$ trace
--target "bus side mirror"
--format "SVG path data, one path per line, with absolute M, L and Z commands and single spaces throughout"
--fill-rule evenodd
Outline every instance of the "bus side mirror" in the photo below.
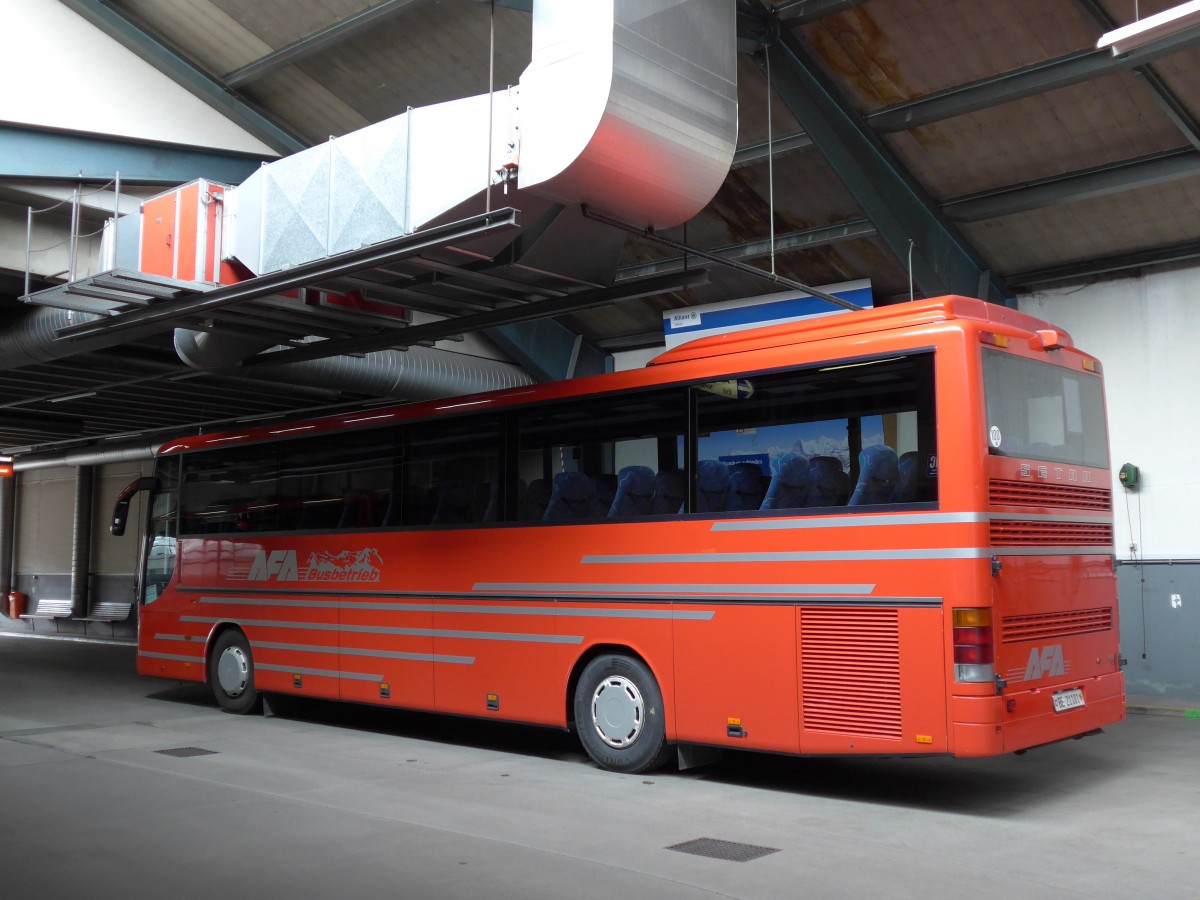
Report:
M 115 536 L 120 536 L 124 534 L 128 518 L 130 504 L 133 496 L 140 491 L 156 489 L 158 482 L 154 476 L 143 476 L 132 482 L 121 491 L 115 502 L 110 527 L 111 533 Z

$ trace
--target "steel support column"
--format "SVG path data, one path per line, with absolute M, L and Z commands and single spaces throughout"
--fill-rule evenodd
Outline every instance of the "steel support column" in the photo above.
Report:
M 910 258 L 914 283 L 923 295 L 960 294 L 1015 305 L 1005 285 L 989 269 L 975 249 L 893 157 L 891 153 L 852 110 L 794 37 L 785 33 L 772 48 L 772 82 L 783 101 L 848 188 L 901 265 L 907 267 Z
M 90 566 L 91 560 L 91 530 L 94 478 L 94 469 L 90 466 L 81 466 L 76 469 L 70 584 L 72 617 L 83 618 L 88 615 Z

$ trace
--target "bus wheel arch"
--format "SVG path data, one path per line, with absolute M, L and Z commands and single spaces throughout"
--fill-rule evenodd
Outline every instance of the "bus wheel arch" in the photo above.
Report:
M 581 657 L 571 673 L 568 692 L 569 717 L 586 752 L 601 768 L 629 774 L 643 772 L 662 766 L 673 752 L 666 739 L 665 712 L 662 691 L 652 669 L 640 655 L 625 646 L 597 645 Z
M 233 623 L 224 623 L 213 631 L 206 657 L 207 682 L 219 706 L 225 711 L 243 715 L 260 709 L 261 697 L 256 687 L 253 655 L 248 638 L 239 626 Z

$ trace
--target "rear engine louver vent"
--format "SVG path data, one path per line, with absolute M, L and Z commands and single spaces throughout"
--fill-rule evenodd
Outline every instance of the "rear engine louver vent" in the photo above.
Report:
M 991 545 L 996 546 L 1025 546 L 1029 545 L 1052 546 L 1111 546 L 1113 541 L 1113 529 L 1110 523 L 998 520 L 992 520 L 990 528 Z
M 1044 641 L 1089 633 L 1110 631 L 1113 626 L 1113 608 L 1098 608 L 1094 609 L 1004 617 L 1002 621 L 1002 643 L 1017 643 L 1027 641 Z
M 901 707 L 898 614 L 896 610 L 803 608 L 801 612 L 801 672 L 804 729 L 809 730 L 898 740 L 901 736 Z
M 1007 505 L 1075 508 L 1107 511 L 1111 509 L 1111 491 L 1103 488 L 1086 487 L 1073 484 L 1052 484 L 1040 482 L 1015 481 L 994 479 L 989 484 L 990 502 L 994 505 Z

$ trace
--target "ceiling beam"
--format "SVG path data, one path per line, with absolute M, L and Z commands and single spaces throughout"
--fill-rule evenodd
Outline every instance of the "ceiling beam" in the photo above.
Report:
M 742 147 L 735 152 L 730 168 L 735 169 L 758 163 L 772 156 L 777 159 L 783 154 L 811 147 L 813 143 L 812 138 L 804 132 L 799 132 L 787 136 Z
M 175 185 L 202 178 L 229 184 L 238 184 L 259 168 L 266 157 L 260 155 L 207 149 L 184 145 L 141 141 L 0 122 L 0 179 L 77 182 L 106 184 L 119 172 L 123 185 Z
M 1010 304 L 1014 303 L 1006 287 L 990 270 L 977 251 L 852 109 L 794 36 L 784 32 L 772 53 L 772 80 L 783 102 L 808 134 L 855 199 L 900 264 L 911 271 L 916 286 L 925 297 L 956 293 Z
M 687 272 L 652 277 L 611 287 L 504 307 L 499 309 L 413 326 L 393 333 L 372 335 L 344 340 L 315 342 L 299 349 L 264 353 L 243 362 L 242 366 L 272 366 L 355 353 L 367 353 L 385 349 L 407 347 L 421 342 L 441 340 L 451 335 L 470 333 L 500 326 L 574 313 L 615 303 L 679 290 L 708 282 L 707 269 L 694 269 Z
M 1200 124 L 1188 109 L 1165 83 L 1153 68 L 1148 65 L 1140 65 L 1133 69 L 1160 105 L 1163 111 L 1194 148 L 1200 151 Z M 1097 0 L 1075 0 L 1076 5 L 1091 19 L 1102 34 L 1113 30 L 1119 25 L 1101 5 Z
M 828 245 L 843 240 L 870 237 L 877 235 L 875 227 L 864 218 L 839 224 L 808 229 L 777 235 L 774 242 L 774 251 L 778 254 L 800 251 Z M 685 270 L 689 258 L 684 255 L 621 268 L 617 273 L 617 282 L 625 280 Z M 726 259 L 739 260 L 767 257 L 771 252 L 771 242 L 768 238 L 706 251 L 712 254 Z
M 298 39 L 279 49 L 265 55 L 224 75 L 223 83 L 232 88 L 257 80 L 278 69 L 294 63 L 303 58 L 328 49 L 372 27 L 381 21 L 403 11 L 421 0 L 385 0 Z
M 867 0 L 793 0 L 775 5 L 771 12 L 781 22 L 791 24 L 806 24 L 844 11 L 860 5 Z
M 1190 241 L 1184 243 L 1085 260 L 1081 260 L 1020 272 L 1007 276 L 1006 281 L 1015 288 L 1031 290 L 1037 286 L 1069 281 L 1076 281 L 1151 266 L 1192 261 L 1200 258 L 1200 241 Z
M 1109 50 L 1088 49 L 929 94 L 866 114 L 866 122 L 878 132 L 894 132 L 913 128 L 1090 80 L 1120 71 L 1137 68 L 1155 59 L 1200 43 L 1200 27 L 1195 27 L 1115 58 Z
M 1189 148 L 1173 151 L 1073 172 L 951 200 L 943 204 L 942 209 L 951 219 L 960 222 L 975 222 L 1085 199 L 1099 197 L 1200 175 L 1200 152 Z
M 292 153 L 307 148 L 305 143 L 221 82 L 184 57 L 175 49 L 143 29 L 136 22 L 105 0 L 60 0 L 69 8 L 179 84 L 280 153 Z

